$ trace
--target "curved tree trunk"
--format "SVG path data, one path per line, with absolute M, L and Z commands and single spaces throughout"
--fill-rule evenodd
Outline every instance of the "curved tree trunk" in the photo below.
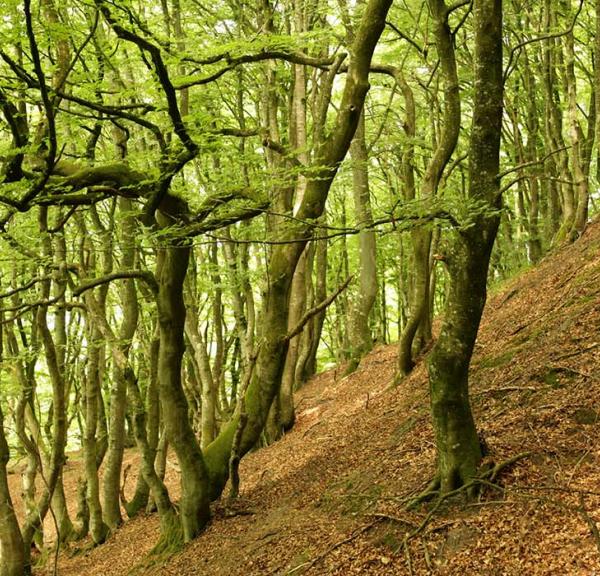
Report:
M 306 339 L 306 344 L 301 351 L 297 365 L 295 379 L 297 387 L 302 386 L 312 376 L 317 372 L 317 355 L 325 318 L 326 310 L 323 310 L 314 316 L 311 322 L 312 325 L 310 331 L 306 332 L 311 337 Z M 327 239 L 316 240 L 315 255 L 316 276 L 314 290 L 314 304 L 325 301 L 327 294 Z M 308 282 L 312 281 L 309 277 Z
M 350 311 L 350 340 L 351 344 L 350 359 L 347 373 L 354 371 L 358 366 L 362 357 L 372 349 L 373 343 L 369 319 L 377 294 L 376 234 L 372 228 L 368 228 L 373 222 L 370 199 L 368 163 L 368 155 L 366 143 L 364 111 L 360 119 L 350 150 L 352 159 L 353 193 L 355 212 L 358 227 L 363 228 L 359 234 L 359 288 Z
M 142 398 L 135 380 L 128 381 L 128 396 L 132 410 L 134 439 L 143 458 L 148 458 L 150 465 L 146 469 L 157 474 L 154 464 L 156 457 L 158 441 L 158 433 L 160 422 L 160 414 L 158 398 L 158 365 L 159 343 L 158 334 L 152 336 L 148 349 L 149 365 L 145 404 Z M 148 507 L 149 503 L 150 489 L 154 497 L 155 490 L 147 479 L 144 472 L 145 462 L 143 462 L 141 473 L 138 478 L 134 495 L 129 502 L 125 502 L 124 506 L 129 517 L 135 516 L 142 510 Z M 145 444 L 140 446 L 140 439 Z
M 438 474 L 441 492 L 448 492 L 466 483 L 476 475 L 481 458 L 481 450 L 469 401 L 468 382 L 468 370 L 486 298 L 487 274 L 490 256 L 498 229 L 501 200 L 499 189 L 499 151 L 501 131 L 503 88 L 502 65 L 502 0 L 475 0 L 475 89 L 472 126 L 470 139 L 469 192 L 472 226 L 454 231 L 452 241 L 445 258 L 450 278 L 450 286 L 441 333 L 428 360 L 432 413 L 438 456 Z
M 158 301 L 158 313 L 160 329 L 160 339 L 158 369 L 159 381 L 159 393 L 167 438 L 175 450 L 181 470 L 181 481 L 182 493 L 180 505 L 180 515 L 184 541 L 188 541 L 196 537 L 210 520 L 207 473 L 202 453 L 188 418 L 188 406 L 181 382 L 182 357 L 185 349 L 184 344 L 185 309 L 183 295 L 183 287 L 190 254 L 189 244 L 173 239 L 171 245 L 160 247 L 157 261 Z
M 0 569 L 1 576 L 22 576 L 25 572 L 25 552 L 21 533 L 12 502 L 8 484 L 7 467 L 9 459 L 9 450 L 4 431 L 4 423 L 2 410 L 0 405 L 0 526 L 0 547 L 2 551 Z M 0 329 L 0 341 L 2 336 Z
M 103 522 L 97 464 L 97 441 L 96 437 L 100 388 L 99 365 L 99 346 L 102 336 L 97 327 L 94 320 L 88 314 L 88 324 L 91 324 L 88 333 L 88 348 L 87 375 L 85 385 L 85 436 L 83 440 L 85 473 L 86 471 L 87 500 L 89 511 L 89 528 L 92 539 L 95 544 L 103 543 L 108 533 L 108 526 Z
M 61 357 L 49 327 L 47 315 L 48 305 L 43 305 L 38 308 L 36 315 L 36 321 L 45 355 L 46 364 L 52 385 L 52 403 L 51 424 L 52 436 L 50 454 L 44 485 L 35 513 L 28 515 L 24 523 L 22 533 L 25 557 L 25 569 L 28 574 L 31 569 L 31 545 L 36 534 L 50 508 L 52 497 L 58 483 L 65 459 L 65 450 L 68 424 L 66 414 L 66 395 L 64 374 L 61 370 L 60 361 Z M 48 208 L 42 207 L 39 212 L 39 223 L 42 236 L 42 254 L 51 262 L 52 249 L 51 240 L 48 234 Z M 50 297 L 52 280 L 48 279 L 41 282 L 41 296 L 46 299 Z
M 429 8 L 433 19 L 438 57 L 440 61 L 444 90 L 444 109 L 442 123 L 442 132 L 433 156 L 429 162 L 421 187 L 421 201 L 428 201 L 435 196 L 443 173 L 456 147 L 458 140 L 461 116 L 459 88 L 453 36 L 448 22 L 449 12 L 444 0 L 428 0 Z M 430 252 L 432 237 L 431 229 L 426 227 L 413 229 L 411 234 L 414 260 L 414 284 L 410 296 L 410 315 L 400 338 L 397 381 L 408 374 L 414 366 L 413 353 L 415 337 L 420 331 L 419 348 L 431 339 L 430 274 Z M 413 95 L 401 76 L 397 76 L 407 104 L 407 122 L 409 137 L 415 137 L 415 116 Z M 407 200 L 415 199 L 413 167 L 405 165 L 404 172 L 409 175 L 407 190 Z M 403 163 L 412 162 L 412 151 Z
M 263 326 L 254 373 L 245 395 L 245 407 L 248 417 L 238 452 L 241 456 L 256 444 L 264 427 L 271 404 L 279 390 L 288 344 L 287 336 L 289 298 L 292 277 L 301 254 L 312 233 L 312 228 L 309 223 L 322 215 L 329 190 L 340 163 L 346 154 L 356 129 L 369 86 L 368 77 L 372 55 L 385 24 L 385 19 L 392 0 L 370 0 L 365 9 L 352 51 L 353 57 L 348 70 L 346 83 L 340 104 L 335 126 L 329 136 L 318 142 L 313 165 L 301 203 L 296 214 L 297 220 L 288 223 L 278 231 L 278 238 L 284 243 L 274 246 L 269 263 L 269 274 L 270 282 L 264 303 L 262 322 Z M 206 463 L 209 470 L 211 497 L 218 497 L 224 488 L 228 475 L 232 443 L 240 418 L 236 415 L 206 451 Z
M 125 424 L 127 404 L 127 379 L 132 376 L 127 374 L 129 351 L 137 326 L 139 312 L 135 284 L 133 279 L 121 279 L 120 294 L 123 317 L 117 341 L 110 345 L 119 350 L 113 350 L 113 357 L 117 352 L 124 357 L 122 362 L 114 361 L 110 409 L 110 422 L 107 458 L 103 481 L 103 509 L 104 521 L 112 531 L 122 523 L 120 500 L 120 482 L 125 442 Z M 123 215 L 122 228 L 122 266 L 124 270 L 133 269 L 135 264 L 135 246 L 134 241 L 136 229 L 135 219 L 132 214 L 132 203 L 130 199 L 119 198 L 119 208 Z

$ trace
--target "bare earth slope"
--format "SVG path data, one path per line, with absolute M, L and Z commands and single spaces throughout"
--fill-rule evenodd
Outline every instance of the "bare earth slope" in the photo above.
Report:
M 156 517 L 143 517 L 128 522 L 105 546 L 60 561 L 60 575 L 172 574 L 177 575 L 361 574 L 561 575 L 600 574 L 600 440 L 600 223 L 595 223 L 577 243 L 558 252 L 490 298 L 476 349 L 471 378 L 473 404 L 477 422 L 489 448 L 489 459 L 499 462 L 526 451 L 531 454 L 506 468 L 478 502 L 465 504 L 461 497 L 445 502 L 428 519 L 431 504 L 409 513 L 403 509 L 407 497 L 422 490 L 434 472 L 435 453 L 429 420 L 426 373 L 422 365 L 396 389 L 390 389 L 396 355 L 395 347 L 381 347 L 365 359 L 358 372 L 346 378 L 334 370 L 317 376 L 297 395 L 298 419 L 294 430 L 277 444 L 248 456 L 242 464 L 242 494 L 234 515 L 217 505 L 213 522 L 203 535 L 165 563 L 156 562 L 135 568 L 158 538 Z M 413 535 L 404 547 L 405 535 Z

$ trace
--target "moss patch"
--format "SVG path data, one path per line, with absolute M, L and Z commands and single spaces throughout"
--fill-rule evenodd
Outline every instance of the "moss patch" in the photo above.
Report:
M 479 369 L 485 369 L 496 368 L 507 365 L 512 361 L 516 354 L 518 350 L 513 349 L 505 352 L 497 356 L 482 359 L 479 365 Z

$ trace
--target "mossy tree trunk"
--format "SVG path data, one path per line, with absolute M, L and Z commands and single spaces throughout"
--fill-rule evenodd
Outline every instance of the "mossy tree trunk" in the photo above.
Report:
M 290 429 L 293 424 L 295 416 L 293 400 L 293 395 L 295 387 L 295 372 L 298 359 L 300 342 L 303 335 L 299 334 L 290 340 L 282 374 L 282 380 L 280 389 L 271 406 L 266 432 L 269 443 L 275 441 L 286 431 Z M 309 247 L 307 246 L 300 258 L 293 277 L 291 288 L 288 316 L 288 329 L 292 329 L 299 321 L 306 307 L 306 281 Z
M 258 355 L 253 375 L 245 395 L 245 409 L 248 416 L 239 449 L 240 456 L 244 454 L 254 446 L 262 433 L 272 402 L 279 390 L 288 346 L 287 338 L 289 299 L 292 279 L 299 259 L 312 233 L 312 227 L 309 222 L 319 218 L 323 212 L 328 193 L 340 163 L 346 155 L 355 132 L 369 86 L 368 79 L 372 55 L 384 27 L 391 0 L 370 0 L 364 10 L 351 52 L 353 56 L 348 69 L 346 81 L 335 124 L 330 134 L 318 139 L 305 190 L 296 214 L 297 219 L 278 229 L 276 240 L 285 242 L 274 246 L 269 262 L 269 283 L 263 306 L 261 338 L 257 344 Z M 218 497 L 224 488 L 228 475 L 232 443 L 239 419 L 236 415 L 205 452 L 210 479 L 212 497 Z M 325 112 L 329 100 L 324 105 Z
M 458 140 L 461 119 L 460 98 L 453 36 L 448 21 L 450 11 L 443 0 L 429 0 L 428 4 L 434 25 L 435 38 L 444 89 L 444 105 L 441 134 L 433 155 L 428 164 L 420 189 L 420 198 L 424 203 L 434 197 L 445 169 L 456 147 Z M 430 227 L 417 227 L 411 233 L 413 252 L 413 285 L 410 296 L 410 314 L 399 341 L 398 379 L 408 374 L 414 366 L 414 355 L 431 339 L 430 256 L 432 233 Z M 413 94 L 400 74 L 396 76 L 402 90 L 407 107 L 406 116 L 407 136 L 415 138 L 415 116 Z M 409 201 L 415 200 L 414 171 L 412 165 L 413 151 L 403 158 L 403 170 L 407 180 L 405 197 Z M 420 333 L 417 346 L 414 338 Z
M 102 519 L 102 511 L 97 464 L 98 457 L 96 436 L 100 398 L 100 376 L 99 372 L 100 358 L 100 352 L 99 348 L 102 336 L 92 317 L 88 316 L 88 353 L 87 372 L 85 384 L 85 435 L 83 439 L 84 462 L 87 490 L 87 503 L 89 511 L 89 528 L 94 544 L 100 544 L 104 542 L 108 533 L 108 528 Z
M 50 330 L 47 316 L 49 305 L 42 305 L 36 311 L 36 324 L 43 348 L 50 381 L 52 385 L 52 410 L 49 416 L 48 429 L 52 431 L 50 452 L 44 485 L 35 512 L 27 517 L 23 525 L 22 534 L 25 558 L 25 573 L 31 573 L 31 545 L 50 508 L 52 497 L 59 481 L 61 472 L 65 461 L 65 450 L 67 435 L 67 401 L 65 380 L 60 364 L 60 354 L 57 350 L 56 342 Z M 52 261 L 52 246 L 51 239 L 48 233 L 48 211 L 46 207 L 41 207 L 39 211 L 39 228 L 42 239 L 42 253 L 47 259 L 48 264 Z M 51 294 L 52 280 L 48 272 L 48 279 L 42 282 L 40 293 L 43 299 L 48 300 Z
M 567 91 L 567 112 L 572 172 L 575 184 L 573 201 L 574 205 L 571 226 L 568 232 L 568 239 L 574 242 L 583 232 L 587 224 L 589 201 L 589 167 L 591 159 L 591 149 L 593 145 L 595 129 L 595 117 L 596 113 L 594 95 L 587 109 L 587 134 L 585 134 L 579 118 L 582 95 L 578 90 L 575 71 L 576 61 L 576 52 L 573 28 L 570 28 L 564 37 L 565 45 L 565 72 L 564 79 Z M 564 10 L 568 17 L 572 18 L 572 0 L 568 0 L 561 3 Z
M 66 542 L 74 538 L 75 532 L 67 507 L 62 470 L 62 468 L 53 494 L 51 506 L 57 521 L 61 542 Z M 56 267 L 58 271 L 53 289 L 56 298 L 63 304 L 67 281 L 67 248 L 64 231 L 60 231 L 56 236 L 54 244 L 54 255 Z M 67 320 L 66 307 L 60 306 L 53 312 L 54 324 L 53 331 L 55 343 L 58 368 L 64 379 L 67 373 L 65 362 L 67 346 Z M 56 212 L 56 220 L 59 221 L 64 217 L 63 210 L 59 207 Z M 65 395 L 67 400 L 69 395 L 70 383 L 65 381 Z M 69 410 L 67 405 L 64 410 Z
M 296 375 L 295 377 L 296 387 L 300 387 L 312 376 L 317 372 L 317 354 L 323 328 L 326 312 L 324 309 L 323 311 L 315 315 L 310 322 L 311 326 L 306 328 L 303 334 L 303 344 L 296 369 Z M 326 239 L 316 240 L 315 253 L 315 282 L 313 296 L 313 305 L 325 300 L 327 296 L 327 246 L 328 242 Z M 306 279 L 309 284 L 312 281 L 310 277 Z
M 444 319 L 440 335 L 428 360 L 432 413 L 438 456 L 438 472 L 441 492 L 448 492 L 466 483 L 477 474 L 481 458 L 481 449 L 470 405 L 468 386 L 468 370 L 486 298 L 486 285 L 489 262 L 498 227 L 501 201 L 499 190 L 499 151 L 501 131 L 503 88 L 502 63 L 502 0 L 474 0 L 475 23 L 475 68 L 473 117 L 470 139 L 469 166 L 469 225 L 455 230 L 445 258 L 448 269 L 450 284 Z
M 15 513 L 9 489 L 7 467 L 10 455 L 7 441 L 5 436 L 3 412 L 0 405 L 0 548 L 2 552 L 0 570 L 1 576 L 22 576 L 25 572 L 25 551 L 19 525 Z M 2 324 L 0 324 L 0 361 L 2 358 Z
M 368 152 L 366 142 L 365 117 L 362 113 L 356 133 L 350 148 L 352 163 L 353 195 L 356 221 L 358 226 L 361 230 L 358 236 L 359 248 L 358 292 L 350 310 L 350 339 L 351 345 L 350 360 L 347 372 L 352 372 L 357 368 L 363 356 L 373 348 L 373 340 L 369 320 L 377 294 L 376 232 L 372 229 L 373 220 L 370 197 L 368 162 Z
M 182 358 L 185 350 L 184 339 L 185 318 L 186 314 L 183 295 L 183 287 L 189 261 L 191 248 L 188 241 L 173 238 L 168 245 L 159 247 L 157 262 L 158 297 L 157 295 L 160 336 L 158 367 L 159 393 L 166 434 L 176 453 L 181 471 L 181 481 L 182 493 L 180 504 L 180 517 L 184 541 L 188 541 L 196 537 L 210 520 L 207 475 L 203 455 L 188 418 L 188 406 L 181 381 Z
M 118 342 L 112 343 L 113 355 L 123 356 L 121 362 L 113 362 L 113 376 L 111 389 L 109 443 L 103 481 L 103 513 L 104 521 L 111 530 L 116 529 L 122 522 L 120 502 L 120 482 L 125 442 L 125 424 L 127 401 L 128 358 L 132 340 L 136 332 L 139 312 L 134 279 L 125 279 L 121 281 L 120 294 L 123 317 L 118 336 Z M 119 198 L 119 210 L 123 214 L 122 227 L 122 266 L 126 271 L 135 267 L 135 247 L 136 225 L 132 210 L 133 205 L 130 199 Z M 105 314 L 104 309 L 100 313 Z

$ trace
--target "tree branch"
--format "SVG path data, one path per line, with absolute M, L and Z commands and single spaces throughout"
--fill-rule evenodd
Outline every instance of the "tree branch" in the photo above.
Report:
M 516 66 L 516 60 L 522 49 L 526 46 L 533 43 L 545 40 L 563 37 L 567 35 L 573 31 L 577 20 L 582 10 L 584 4 L 584 0 L 580 0 L 578 8 L 569 27 L 561 32 L 550 33 L 541 35 L 534 38 L 531 38 L 521 42 L 511 49 L 506 67 L 503 76 L 504 81 L 505 83 L 512 71 Z M 513 61 L 515 61 L 514 66 Z
M 253 63 L 268 60 L 283 60 L 291 63 L 310 66 L 322 69 L 328 69 L 333 62 L 333 58 L 314 58 L 301 53 L 290 53 L 282 51 L 269 51 L 265 50 L 256 54 L 250 54 L 234 58 L 228 58 L 226 54 L 214 62 L 225 59 L 229 63 L 220 69 L 210 74 L 193 78 L 180 82 L 175 85 L 175 89 L 180 90 L 194 86 L 207 84 L 216 80 L 228 72 L 233 70 L 243 63 Z M 191 59 L 185 59 L 197 63 L 203 64 L 204 62 Z
M 115 280 L 124 279 L 139 279 L 145 282 L 155 296 L 158 292 L 158 285 L 154 276 L 150 271 L 140 270 L 132 270 L 130 271 L 118 271 L 96 278 L 89 280 L 83 282 L 72 290 L 73 296 L 79 296 L 85 292 L 98 286 L 106 284 Z
M 415 40 L 403 32 L 396 26 L 390 21 L 386 21 L 386 25 L 392 29 L 400 38 L 406 41 L 417 50 L 420 55 L 426 57 L 427 53 Z
M 349 286 L 354 277 L 352 274 L 346 280 L 336 291 L 316 306 L 306 312 L 301 318 L 293 329 L 286 334 L 284 341 L 288 341 L 300 333 L 306 324 L 310 319 L 324 310 Z
M 162 87 L 167 101 L 168 112 L 175 132 L 189 153 L 189 159 L 193 158 L 198 152 L 198 147 L 189 134 L 181 116 L 177 99 L 177 95 L 174 87 L 170 79 L 168 71 L 162 58 L 160 48 L 131 31 L 121 26 L 112 15 L 104 0 L 95 0 L 97 5 L 119 38 L 123 39 L 135 44 L 142 50 L 149 53 L 153 63 L 155 72 Z

